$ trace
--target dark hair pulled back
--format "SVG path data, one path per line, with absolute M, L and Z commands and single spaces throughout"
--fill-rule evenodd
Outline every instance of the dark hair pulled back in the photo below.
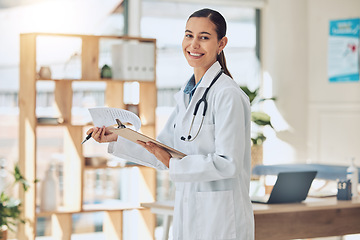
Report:
M 227 25 L 224 17 L 218 12 L 214 10 L 206 8 L 205 8 L 195 12 L 189 16 L 188 20 L 193 17 L 204 17 L 209 18 L 209 20 L 216 26 L 216 30 L 215 28 L 217 34 L 218 40 L 219 41 L 226 35 Z M 228 69 L 227 69 L 225 56 L 223 51 L 221 51 L 221 53 L 217 56 L 217 60 L 220 64 L 225 74 L 226 74 L 232 78 L 232 77 Z

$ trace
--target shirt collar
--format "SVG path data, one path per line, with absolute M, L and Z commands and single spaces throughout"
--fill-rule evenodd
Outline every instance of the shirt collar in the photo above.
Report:
M 189 95 L 189 102 L 191 101 L 192 97 L 193 96 L 196 89 L 200 83 L 202 79 L 200 79 L 200 80 L 195 86 L 195 78 L 193 74 L 192 76 L 185 87 L 183 91 L 184 93 Z
M 193 74 L 192 76 L 189 80 L 183 91 L 186 94 L 192 94 L 190 95 L 194 94 L 195 91 L 197 87 L 200 83 L 202 79 L 200 79 L 200 80 L 195 86 L 195 78 Z

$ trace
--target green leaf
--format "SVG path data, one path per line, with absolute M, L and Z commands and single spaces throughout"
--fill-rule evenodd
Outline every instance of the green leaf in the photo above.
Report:
M 22 186 L 24 191 L 27 191 L 30 186 L 30 185 L 27 180 L 23 177 L 21 173 L 18 165 L 15 165 L 14 174 L 15 179 L 15 183 L 20 183 Z
M 257 125 L 261 127 L 265 126 L 269 126 L 273 128 L 272 124 L 271 123 L 271 119 L 269 115 L 263 112 L 259 111 L 255 111 L 251 112 L 251 121 Z M 250 101 L 250 105 L 253 106 L 261 102 L 268 100 L 275 100 L 277 99 L 273 97 L 271 98 L 262 98 L 258 96 L 259 91 L 259 87 L 253 91 L 252 91 L 246 86 L 240 86 L 240 87 L 248 96 Z M 259 145 L 263 143 L 266 139 L 262 132 L 258 132 L 260 133 L 253 133 L 254 135 L 251 139 L 252 143 L 255 144 Z
M 6 192 L 1 192 L 0 197 L 0 226 L 7 226 L 10 231 L 15 231 L 16 227 L 18 223 L 23 223 L 26 221 L 20 218 L 21 211 L 20 209 L 21 205 L 21 201 L 18 199 L 12 198 L 5 193 Z M 15 180 L 14 184 L 18 183 L 22 185 L 24 191 L 28 190 L 28 189 L 30 185 L 22 175 L 18 166 L 17 164 L 14 169 L 13 175 L 15 179 Z
M 266 139 L 266 138 L 262 133 L 258 133 L 256 137 L 251 138 L 253 144 L 256 145 L 261 145 Z
M 271 119 L 269 115 L 263 112 L 252 112 L 251 115 L 251 120 L 255 123 L 260 126 L 265 126 L 270 125 L 268 126 L 274 127 L 271 124 Z
M 250 101 L 250 105 L 256 97 L 258 93 L 259 88 L 255 89 L 257 90 L 252 91 L 246 86 L 240 86 L 240 87 L 248 96 Z

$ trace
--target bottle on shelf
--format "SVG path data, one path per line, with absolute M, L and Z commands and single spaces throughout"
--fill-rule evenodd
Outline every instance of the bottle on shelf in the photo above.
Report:
M 6 167 L 6 159 L 0 157 L 0 193 L 4 192 L 8 184 L 7 174 Z
M 104 191 L 103 184 L 104 186 L 103 179 L 103 169 L 97 169 L 95 175 L 96 180 L 95 181 L 95 203 L 101 203 L 104 199 Z
M 55 211 L 58 209 L 59 197 L 59 187 L 58 180 L 56 176 L 56 168 L 54 164 L 51 164 L 49 168 L 47 170 L 41 184 L 41 195 L 40 210 L 45 212 L 50 211 Z
M 355 157 L 351 158 L 351 163 L 349 167 L 347 169 L 347 179 L 351 181 L 351 187 L 352 197 L 357 197 L 358 195 L 358 187 L 359 175 L 358 170 L 355 164 Z

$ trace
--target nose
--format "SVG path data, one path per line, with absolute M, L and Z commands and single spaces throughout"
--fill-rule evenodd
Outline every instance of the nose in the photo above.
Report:
M 199 48 L 199 42 L 197 38 L 193 38 L 191 44 L 192 48 L 196 49 Z

